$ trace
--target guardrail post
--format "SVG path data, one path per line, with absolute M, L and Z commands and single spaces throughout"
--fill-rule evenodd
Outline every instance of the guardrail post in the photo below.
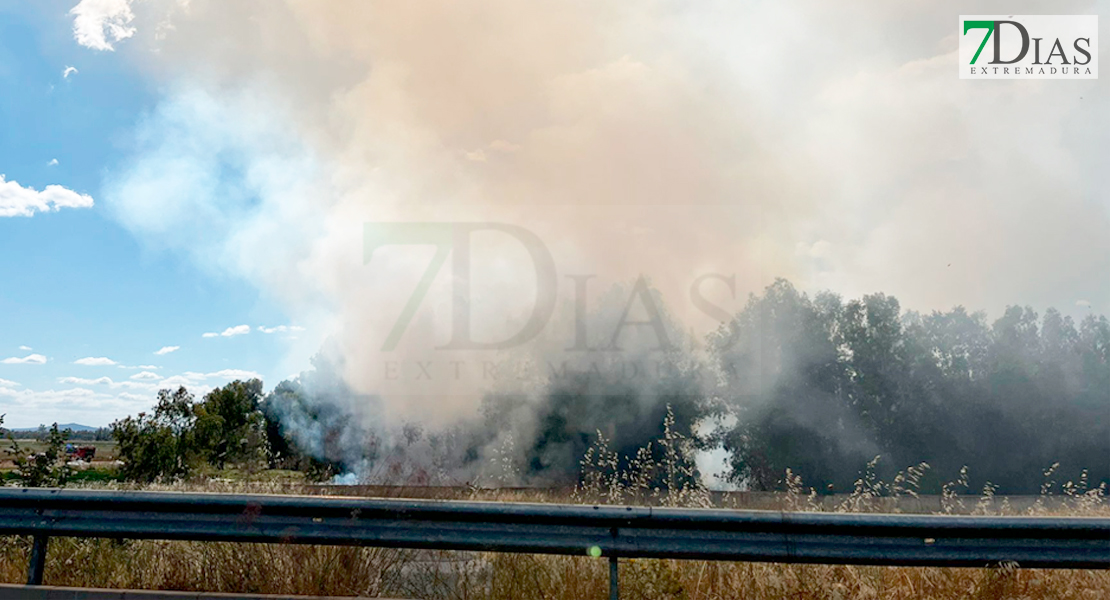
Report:
M 610 600 L 619 600 L 619 585 L 618 581 L 619 569 L 618 557 L 615 550 L 619 533 L 618 527 L 610 527 L 610 534 L 613 540 L 614 551 L 609 555 L 610 579 Z
M 619 600 L 618 569 L 618 558 L 614 555 L 609 556 L 610 578 L 610 600 Z
M 29 560 L 27 585 L 42 585 L 43 580 L 47 548 L 49 537 L 41 534 L 33 536 L 33 544 Z

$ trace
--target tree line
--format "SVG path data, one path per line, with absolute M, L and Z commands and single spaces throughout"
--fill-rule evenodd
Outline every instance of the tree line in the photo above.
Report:
M 335 472 L 330 466 L 302 452 L 281 433 L 279 425 L 266 410 L 267 404 L 261 379 L 236 381 L 208 392 L 199 402 L 185 387 L 159 391 L 153 410 L 114 422 L 111 427 L 121 462 L 120 473 L 125 479 L 148 482 L 158 479 L 181 479 L 214 473 L 231 467 L 252 471 L 275 468 L 283 468 L 304 471 L 317 479 L 328 477 Z
M 827 291 L 811 296 L 778 279 L 699 344 L 676 344 L 657 359 L 669 367 L 629 379 L 610 369 L 550 377 L 537 388 L 491 390 L 474 416 L 434 432 L 412 423 L 390 426 L 373 416 L 384 399 L 354 392 L 342 379 L 342 364 L 320 353 L 308 371 L 265 394 L 261 380 L 234 381 L 197 399 L 186 388 L 159 391 L 154 408 L 111 424 L 124 478 L 141 481 L 201 476 L 227 469 L 293 469 L 319 480 L 346 472 L 394 483 L 465 482 L 487 473 L 490 464 L 499 464 L 498 482 L 518 484 L 571 484 L 582 481 L 584 454 L 604 436 L 616 468 L 663 460 L 667 435 L 684 435 L 691 450 L 726 449 L 726 478 L 751 490 L 778 490 L 801 482 L 821 493 L 850 490 L 865 470 L 888 478 L 913 466 L 922 492 L 939 492 L 943 482 L 960 477 L 974 493 L 987 486 L 999 494 L 1039 493 L 1047 472 L 1061 481 L 1110 482 L 1110 321 L 1093 313 L 1077 322 L 1051 308 L 1041 315 L 1027 307 L 1011 306 L 995 321 L 962 307 L 925 314 L 903 310 L 896 298 L 881 293 L 848 300 Z M 20 456 L 29 469 L 43 469 L 43 460 L 22 449 Z M 692 457 L 685 457 L 686 479 L 700 477 Z M 683 327 L 668 320 L 667 327 L 678 340 Z
M 1089 314 L 1078 323 L 1051 308 L 1041 316 L 1028 307 L 1012 306 L 990 324 L 983 312 L 969 312 L 962 307 L 928 314 L 902 311 L 897 298 L 879 293 L 848 301 L 828 292 L 809 297 L 780 279 L 758 296 L 752 296 L 742 311 L 710 337 L 710 354 L 722 382 L 715 390 L 721 402 L 710 411 L 733 422 L 713 435 L 731 452 L 730 476 L 757 489 L 779 489 L 786 467 L 817 488 L 846 489 L 871 459 L 879 455 L 890 472 L 925 461 L 934 473 L 952 475 L 967 465 L 974 491 L 989 483 L 1001 493 L 1037 493 L 1043 483 L 1043 472 L 1059 462 L 1058 476 L 1110 482 L 1110 325 L 1105 316 Z

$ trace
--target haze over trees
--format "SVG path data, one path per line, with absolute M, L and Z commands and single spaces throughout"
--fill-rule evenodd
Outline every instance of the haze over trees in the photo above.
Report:
M 966 464 L 975 492 L 989 480 L 1001 493 L 1037 493 L 1045 469 L 1060 462 L 1061 476 L 1078 480 L 1084 468 L 1092 481 L 1110 480 L 1110 325 L 1105 316 L 1088 315 L 1078 325 L 1052 308 L 1040 318 L 1032 309 L 1013 306 L 991 324 L 983 313 L 970 313 L 962 307 L 926 315 L 902 311 L 896 298 L 879 293 L 848 301 L 824 292 L 810 298 L 782 279 L 751 299 L 735 318 L 710 338 L 711 356 L 723 376 L 722 409 L 735 417 L 735 425 L 716 435 L 731 453 L 731 476 L 758 489 L 776 489 L 788 467 L 817 489 L 849 487 L 869 459 L 878 456 L 889 471 L 927 461 L 933 472 L 952 478 Z
M 357 394 L 341 378 L 342 363 L 322 353 L 313 362 L 314 368 L 264 394 L 262 381 L 236 381 L 197 400 L 184 388 L 159 392 L 155 408 L 112 424 L 125 478 L 144 481 L 190 477 L 229 468 L 293 468 L 319 480 L 343 473 L 385 483 L 459 483 L 564 485 L 582 481 L 584 455 L 603 437 L 614 469 L 663 459 L 668 436 L 683 436 L 685 450 L 722 448 L 728 451 L 725 478 L 753 490 L 783 489 L 787 469 L 821 493 L 850 490 L 870 462 L 884 479 L 911 466 L 928 463 L 920 489 L 933 493 L 967 467 L 969 492 L 977 492 L 989 483 L 997 493 L 1038 493 L 1050 469 L 1058 481 L 1110 482 L 1110 321 L 1092 313 L 1077 323 L 1052 308 L 1041 315 L 1026 307 L 1012 306 L 994 320 L 961 307 L 925 314 L 902 310 L 896 298 L 881 293 L 848 300 L 827 292 L 809 296 L 778 279 L 700 344 L 688 339 L 655 294 L 663 329 L 674 343 L 657 352 L 634 338 L 626 339 L 619 369 L 611 352 L 581 354 L 591 368 L 549 371 L 543 378 L 490 390 L 473 416 L 440 429 L 412 423 L 388 424 L 382 415 L 382 397 Z M 660 367 L 629 373 L 627 361 L 651 358 Z M 589 318 L 613 321 L 612 307 L 598 306 Z M 691 456 L 683 456 L 685 478 L 700 476 Z

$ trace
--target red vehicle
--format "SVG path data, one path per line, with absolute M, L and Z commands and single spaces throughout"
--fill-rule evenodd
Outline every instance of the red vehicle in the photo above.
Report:
M 91 462 L 95 456 L 96 450 L 95 446 L 82 446 L 78 447 L 71 444 L 66 445 L 66 453 L 71 459 Z

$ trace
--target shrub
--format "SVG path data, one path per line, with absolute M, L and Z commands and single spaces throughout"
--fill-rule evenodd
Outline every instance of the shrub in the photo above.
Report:
M 25 487 L 63 487 L 73 472 L 67 465 L 64 449 L 68 436 L 68 431 L 59 431 L 57 423 L 53 423 L 42 442 L 46 446 L 42 451 L 36 452 L 20 445 L 11 433 L 8 434 L 10 447 L 6 452 L 12 459 L 15 466 L 14 474 L 21 485 Z

